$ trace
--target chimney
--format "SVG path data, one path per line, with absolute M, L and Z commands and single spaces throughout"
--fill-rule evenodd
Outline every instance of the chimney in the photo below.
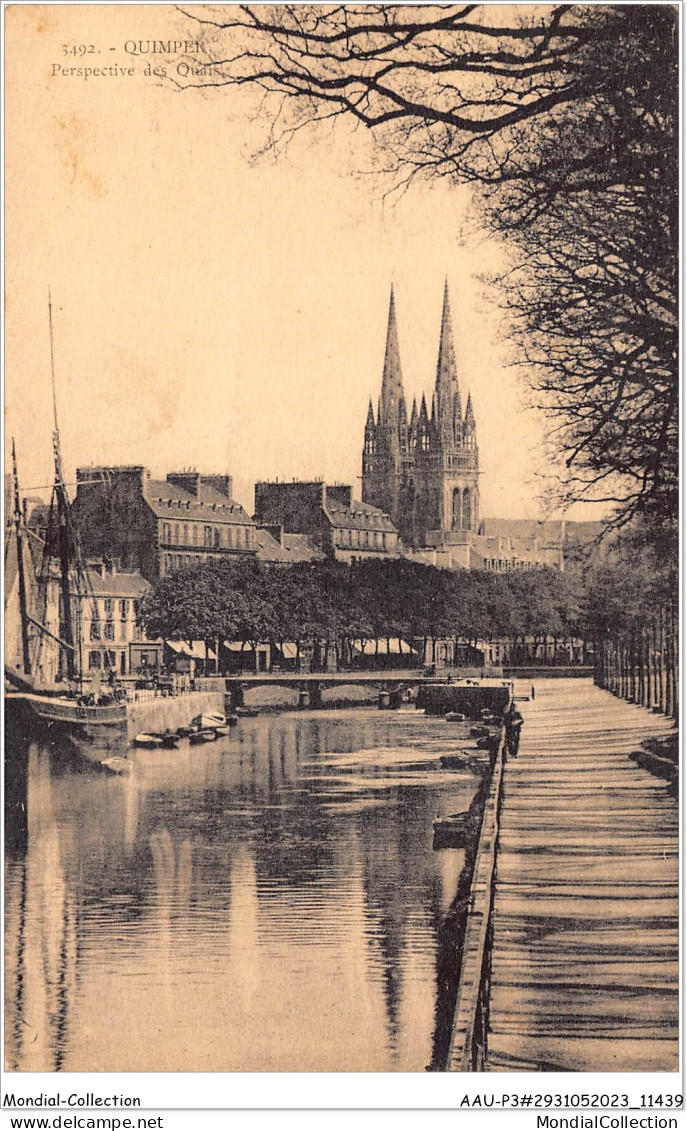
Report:
M 267 524 L 261 528 L 265 530 L 283 548 L 284 544 L 284 529 L 282 524 Z
M 228 499 L 232 500 L 233 484 L 233 476 L 225 474 L 215 474 L 211 475 L 204 475 L 200 477 L 200 481 L 203 486 L 207 486 L 213 489 Z
M 166 477 L 167 482 L 186 491 L 198 499 L 200 495 L 201 475 L 194 471 L 185 471 L 179 472 L 168 473 Z
M 329 502 L 330 500 L 337 501 L 345 507 L 350 508 L 352 504 L 352 487 L 348 485 L 337 484 L 326 486 L 326 501 Z

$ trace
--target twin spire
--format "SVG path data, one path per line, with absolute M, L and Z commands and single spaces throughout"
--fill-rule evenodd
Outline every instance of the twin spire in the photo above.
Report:
M 418 446 L 425 451 L 430 446 L 454 447 L 474 438 L 475 425 L 471 397 L 468 397 L 465 416 L 463 418 L 452 330 L 448 280 L 445 284 L 435 386 L 430 418 L 424 393 L 419 410 L 414 399 L 409 424 L 403 387 L 394 292 L 392 284 L 391 289 L 382 385 L 376 424 L 372 403 L 370 399 L 366 424 L 366 439 L 376 437 L 378 442 L 385 436 L 388 445 L 395 448 L 398 444 L 402 450 Z
M 379 414 L 379 420 L 384 424 L 389 424 L 397 418 L 401 405 L 405 413 L 405 399 L 403 389 L 393 284 L 391 290 L 385 354 Z

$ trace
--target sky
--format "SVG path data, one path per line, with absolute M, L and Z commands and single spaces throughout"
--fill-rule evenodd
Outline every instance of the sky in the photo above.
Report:
M 6 438 L 16 437 L 22 489 L 33 493 L 51 482 L 52 407 L 48 291 L 52 293 L 55 378 L 65 474 L 71 482 L 77 465 L 142 463 L 157 477 L 182 468 L 233 474 L 236 497 L 252 511 L 252 484 L 259 479 L 319 478 L 352 484 L 359 498 L 363 431 L 369 396 L 376 402 L 381 382 L 390 284 L 394 283 L 403 374 L 408 402 L 434 384 L 444 279 L 449 281 L 455 345 L 463 400 L 472 392 L 481 462 L 481 514 L 489 516 L 538 517 L 543 419 L 524 410 L 522 377 L 509 365 L 502 317 L 479 276 L 500 263 L 501 249 L 478 231 L 468 189 L 424 184 L 388 199 L 378 178 L 355 173 L 369 167 L 369 136 L 349 128 L 299 137 L 279 161 L 250 161 L 263 135 L 250 94 L 224 90 L 210 95 L 172 89 L 144 70 L 161 58 L 131 53 L 131 42 L 185 37 L 187 24 L 173 6 L 16 6 L 6 10 Z M 85 67 L 108 67 L 117 73 L 84 77 Z M 571 517 L 598 517 L 590 508 L 577 508 Z

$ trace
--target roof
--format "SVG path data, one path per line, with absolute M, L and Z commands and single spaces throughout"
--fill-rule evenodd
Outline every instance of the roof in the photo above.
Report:
M 296 533 L 284 533 L 283 538 L 283 547 L 289 555 L 289 560 L 293 562 L 302 562 L 314 560 L 325 560 L 326 554 L 311 542 L 309 538 L 306 534 Z
M 305 534 L 284 534 L 281 543 L 262 527 L 257 527 L 255 538 L 258 559 L 267 563 L 278 564 L 289 564 L 325 559 L 327 555 L 314 545 Z
M 132 572 L 105 572 L 102 576 L 97 570 L 86 568 L 85 573 L 90 592 L 96 597 L 140 598 L 150 591 L 151 585 L 138 571 Z
M 335 526 L 344 528 L 389 531 L 395 532 L 396 528 L 388 514 L 377 508 L 357 500 L 353 500 L 349 508 L 335 500 L 329 499 L 326 504 L 325 511 Z
M 278 564 L 288 564 L 291 560 L 288 552 L 268 531 L 263 528 L 257 527 L 255 535 L 255 543 L 257 550 L 257 556 L 259 560 L 269 563 Z
M 158 518 L 184 517 L 198 521 L 202 520 L 228 524 L 252 525 L 252 520 L 242 506 L 205 483 L 202 487 L 202 500 L 182 488 L 165 480 L 145 479 L 143 483 L 143 494 L 146 501 Z
M 565 520 L 543 520 L 484 518 L 479 529 L 487 536 L 505 537 L 517 540 L 537 540 L 540 547 L 553 546 L 579 545 L 591 542 L 600 536 L 605 528 L 605 523 L 596 521 L 580 522 Z

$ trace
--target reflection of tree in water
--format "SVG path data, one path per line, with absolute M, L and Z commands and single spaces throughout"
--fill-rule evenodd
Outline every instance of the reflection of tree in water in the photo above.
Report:
M 375 923 L 375 933 L 370 939 L 370 946 L 378 945 L 383 957 L 383 980 L 388 1020 L 389 1043 L 395 1060 L 398 1054 L 405 955 L 409 922 L 416 917 L 419 908 L 425 914 L 428 901 L 435 920 L 435 886 L 427 877 L 426 842 L 436 804 L 435 790 L 396 786 L 393 792 L 395 803 L 383 808 L 361 812 L 359 822 L 362 850 L 363 878 L 368 914 Z

